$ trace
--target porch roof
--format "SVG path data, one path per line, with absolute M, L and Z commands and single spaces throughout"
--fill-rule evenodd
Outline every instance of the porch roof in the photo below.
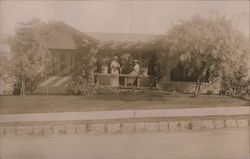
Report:
M 69 49 L 73 50 L 77 49 L 76 42 L 76 38 L 81 38 L 81 40 L 84 44 L 86 46 L 92 44 L 98 44 L 99 49 L 121 50 L 138 50 L 151 47 L 150 46 L 150 41 L 157 38 L 160 35 L 150 34 L 142 34 L 120 33 L 109 33 L 87 32 L 82 32 L 70 26 L 63 22 L 58 22 L 53 21 L 55 22 L 49 22 L 47 23 L 48 27 L 52 30 L 52 32 L 49 36 L 45 38 L 45 42 L 46 46 L 50 49 Z
M 101 41 L 102 42 L 112 41 L 121 42 L 144 42 L 152 40 L 158 36 L 157 34 L 153 34 L 137 33 L 113 33 L 95 32 L 84 32 L 88 35 L 92 37 Z

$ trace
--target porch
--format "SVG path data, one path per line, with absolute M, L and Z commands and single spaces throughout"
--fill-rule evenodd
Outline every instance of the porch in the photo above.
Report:
M 94 77 L 95 85 L 98 86 L 111 86 L 111 77 L 115 76 L 119 76 L 119 84 L 118 88 L 131 89 L 150 89 L 148 88 L 154 89 L 159 88 L 158 84 L 158 80 L 155 80 L 153 76 L 145 75 L 137 75 L 121 74 L 117 75 L 100 73 L 94 73 Z M 135 81 L 133 84 L 129 84 L 128 81 L 129 78 L 134 78 L 134 82 Z

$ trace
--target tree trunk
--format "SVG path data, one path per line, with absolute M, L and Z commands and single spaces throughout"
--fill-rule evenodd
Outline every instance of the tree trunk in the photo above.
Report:
M 20 95 L 22 99 L 22 101 L 25 93 L 25 82 L 23 78 L 21 80 L 21 90 Z
M 196 86 L 195 90 L 194 95 L 195 96 L 199 95 L 201 85 L 202 79 L 203 78 L 205 73 L 206 73 L 207 69 L 207 63 L 205 62 L 200 72 L 196 82 Z
M 198 91 L 198 87 L 199 83 L 197 79 L 195 89 L 193 95 L 193 96 L 197 96 L 198 92 L 197 89 Z
M 199 77 L 196 82 L 196 87 L 195 88 L 194 95 L 195 97 L 199 95 L 201 85 L 201 81 L 200 77 Z
M 200 89 L 202 81 L 200 79 L 199 83 L 197 96 L 200 92 Z

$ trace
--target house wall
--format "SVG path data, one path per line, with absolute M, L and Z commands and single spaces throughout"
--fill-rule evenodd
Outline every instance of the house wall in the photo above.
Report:
M 50 71 L 50 75 L 54 75 L 67 76 L 75 72 L 76 64 L 75 56 L 76 52 L 76 50 L 60 49 L 50 49 L 51 56 L 52 60 L 52 67 Z
M 177 64 L 178 63 L 177 60 L 172 59 L 172 60 L 167 61 L 164 72 L 162 74 L 163 76 L 160 82 L 161 82 L 162 86 L 164 90 L 174 90 L 184 92 L 191 92 L 193 89 L 194 84 L 195 86 L 195 82 L 181 81 L 171 81 L 171 72 L 172 70 Z
M 179 62 L 179 58 L 175 57 L 168 59 L 166 59 L 166 63 L 164 64 L 162 74 L 161 72 L 162 77 L 160 82 L 164 90 L 176 91 L 189 93 L 194 92 L 195 86 L 196 86 L 196 82 L 194 81 L 175 81 L 171 80 L 171 71 L 176 67 Z M 215 80 L 217 81 L 209 82 L 202 82 L 200 93 L 206 93 L 210 92 L 213 94 L 219 94 L 221 89 L 221 85 L 219 80 Z

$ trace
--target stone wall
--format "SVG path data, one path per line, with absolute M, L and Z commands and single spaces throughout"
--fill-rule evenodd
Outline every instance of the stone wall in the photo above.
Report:
M 71 123 L 64 122 L 60 123 L 56 123 L 52 122 L 46 123 L 12 124 L 14 123 L 10 124 L 0 125 L 0 135 L 37 135 L 42 136 L 70 134 L 120 134 L 125 133 L 148 132 L 155 132 L 174 131 L 191 130 L 212 129 L 235 128 L 243 128 L 249 126 L 249 118 L 231 118 L 227 119 L 173 119 L 169 120 L 147 121 L 123 121 L 107 122 L 103 121 L 95 122 L 83 122 L 79 121 Z

